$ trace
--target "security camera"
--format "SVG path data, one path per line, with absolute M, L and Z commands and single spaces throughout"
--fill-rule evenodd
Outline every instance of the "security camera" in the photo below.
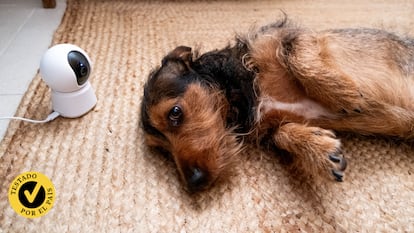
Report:
M 40 73 L 42 78 L 51 89 L 52 109 L 63 117 L 74 118 L 82 116 L 92 109 L 96 105 L 97 99 L 93 89 L 88 80 L 92 70 L 91 62 L 86 52 L 77 46 L 70 44 L 58 44 L 48 49 L 41 59 L 40 66 Z

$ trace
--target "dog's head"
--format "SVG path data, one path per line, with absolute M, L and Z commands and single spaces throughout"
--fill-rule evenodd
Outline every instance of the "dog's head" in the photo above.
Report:
M 180 174 L 190 191 L 198 191 L 207 187 L 228 171 L 230 165 L 234 161 L 235 155 L 241 151 L 241 145 L 234 130 L 236 125 L 229 124 L 231 120 L 232 104 L 225 91 L 216 80 L 215 73 L 200 71 L 211 64 L 200 64 L 201 60 L 208 61 L 202 58 L 193 63 L 193 54 L 190 47 L 180 46 L 163 58 L 161 67 L 151 72 L 144 88 L 144 95 L 141 107 L 141 121 L 145 136 L 146 144 L 172 156 Z M 203 55 L 205 58 L 210 55 Z

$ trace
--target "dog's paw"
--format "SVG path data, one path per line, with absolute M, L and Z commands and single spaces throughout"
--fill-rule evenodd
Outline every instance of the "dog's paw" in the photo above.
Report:
M 342 153 L 341 144 L 340 140 L 336 138 L 335 134 L 329 130 L 322 129 L 316 128 L 318 129 L 313 132 L 316 137 L 314 139 L 313 149 L 312 151 L 316 154 L 312 155 L 320 161 L 315 161 L 316 165 L 321 165 L 317 170 L 327 171 L 329 176 L 333 177 L 337 182 L 343 182 L 344 172 L 347 166 L 347 162 Z
M 338 99 L 337 100 L 337 104 L 335 105 L 337 109 L 336 111 L 342 114 L 347 114 L 345 115 L 354 114 L 361 114 L 363 111 L 365 101 L 362 93 L 358 92 L 354 92 L 354 93 L 342 97 Z
M 275 143 L 278 147 L 287 151 L 293 156 L 293 166 L 307 174 L 317 177 L 331 177 L 337 181 L 343 181 L 344 173 L 347 163 L 341 152 L 341 143 L 333 131 L 317 127 L 311 127 L 306 125 L 294 123 L 288 123 L 288 124 L 281 126 L 274 136 Z
M 344 156 L 342 155 L 341 150 L 338 150 L 338 151 L 334 153 L 329 155 L 328 157 L 332 165 L 331 171 L 333 176 L 336 181 L 341 182 L 343 181 L 344 173 L 345 170 L 347 166 L 347 162 Z

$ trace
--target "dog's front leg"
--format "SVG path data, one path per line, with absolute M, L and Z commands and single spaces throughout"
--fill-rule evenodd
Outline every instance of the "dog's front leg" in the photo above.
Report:
M 286 65 L 295 78 L 303 87 L 308 96 L 316 100 L 336 112 L 345 113 L 360 113 L 363 109 L 366 103 L 362 92 L 361 92 L 359 83 L 350 75 L 343 71 L 338 63 L 342 62 L 333 56 L 333 51 L 329 50 L 329 42 L 322 40 L 310 35 L 302 35 L 290 46 L 293 48 L 291 52 L 287 52 Z
M 293 156 L 294 166 L 299 169 L 311 175 L 316 176 L 327 174 L 338 181 L 342 181 L 344 173 L 343 173 L 346 168 L 346 161 L 341 152 L 341 145 L 340 140 L 336 138 L 334 132 L 317 127 L 310 127 L 303 124 L 293 123 L 288 123 L 281 126 L 275 133 L 273 138 L 276 146 L 289 152 Z

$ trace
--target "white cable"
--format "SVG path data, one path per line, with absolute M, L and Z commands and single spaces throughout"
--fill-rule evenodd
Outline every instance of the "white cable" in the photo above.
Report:
M 46 123 L 51 121 L 57 118 L 60 114 L 57 112 L 52 112 L 52 113 L 48 115 L 48 117 L 44 120 L 35 120 L 19 117 L 0 117 L 0 120 L 19 120 L 26 121 L 32 123 Z

